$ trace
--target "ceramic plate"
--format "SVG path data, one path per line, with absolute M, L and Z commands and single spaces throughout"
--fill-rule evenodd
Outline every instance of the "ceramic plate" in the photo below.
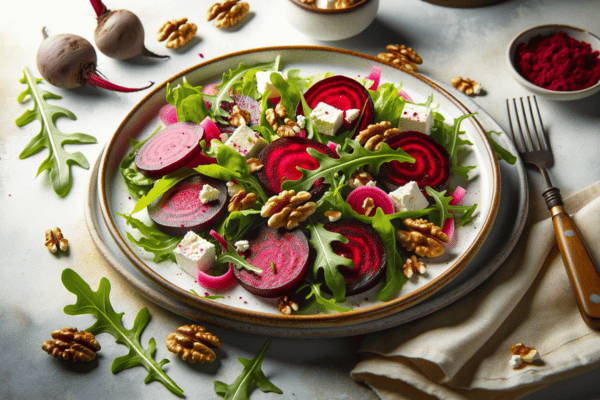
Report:
M 152 263 L 152 257 L 129 242 L 124 233 L 131 230 L 117 213 L 130 213 L 134 204 L 120 176 L 119 164 L 130 149 L 129 138 L 143 139 L 159 127 L 158 110 L 165 104 L 166 84 L 175 85 L 185 79 L 193 85 L 202 85 L 221 80 L 224 71 L 235 68 L 243 61 L 246 65 L 274 60 L 279 54 L 283 71 L 298 67 L 302 74 L 313 74 L 327 71 L 354 77 L 368 74 L 373 64 L 383 67 L 382 82 L 398 83 L 417 102 L 423 102 L 433 93 L 434 104 L 439 104 L 439 112 L 449 121 L 472 111 L 443 88 L 421 76 L 408 73 L 382 63 L 368 55 L 324 47 L 278 47 L 248 50 L 217 58 L 183 71 L 158 87 L 149 94 L 130 112 L 108 144 L 101 157 L 98 181 L 99 208 L 110 235 L 125 256 L 143 276 L 170 296 L 191 307 L 211 314 L 222 320 L 232 320 L 238 323 L 286 328 L 322 328 L 360 324 L 384 318 L 417 304 L 437 292 L 457 277 L 482 246 L 491 229 L 498 211 L 500 195 L 500 177 L 499 168 L 485 131 L 475 116 L 465 120 L 461 126 L 466 138 L 473 143 L 464 164 L 478 166 L 471 172 L 469 181 L 456 180 L 451 184 L 464 186 L 468 192 L 464 204 L 479 204 L 473 223 L 457 230 L 452 244 L 444 256 L 427 261 L 428 272 L 408 281 L 393 300 L 385 302 L 377 301 L 378 287 L 359 295 L 349 297 L 345 306 L 352 307 L 352 311 L 342 313 L 282 316 L 276 308 L 276 300 L 260 298 L 249 293 L 238 285 L 228 292 L 216 293 L 201 287 L 173 263 Z M 205 294 L 220 294 L 223 299 L 211 300 L 204 298 Z M 202 296 L 194 295 L 193 290 Z

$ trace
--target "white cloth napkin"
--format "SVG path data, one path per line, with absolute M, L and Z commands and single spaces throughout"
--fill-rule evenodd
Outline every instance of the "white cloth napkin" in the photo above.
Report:
M 359 350 L 365 357 L 351 372 L 353 379 L 366 383 L 383 399 L 515 399 L 555 382 L 600 367 L 600 333 L 589 328 L 582 320 L 556 243 L 550 214 L 544 205 L 531 210 L 521 238 L 510 256 L 491 277 L 475 290 L 451 305 L 421 319 L 398 327 L 368 335 Z M 565 199 L 565 207 L 574 218 L 597 265 L 600 265 L 600 182 Z M 542 358 L 536 364 L 515 370 L 508 364 L 512 354 L 510 346 L 520 342 L 538 350 Z

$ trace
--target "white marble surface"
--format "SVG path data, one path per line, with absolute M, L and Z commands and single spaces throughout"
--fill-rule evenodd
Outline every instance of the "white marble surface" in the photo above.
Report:
M 213 380 L 232 382 L 242 369 L 236 357 L 252 358 L 266 338 L 235 333 L 213 325 L 208 328 L 222 338 L 224 345 L 218 353 L 219 362 L 208 366 L 190 366 L 175 358 L 162 344 L 167 334 L 188 321 L 144 300 L 117 275 L 97 253 L 84 221 L 85 192 L 90 171 L 73 167 L 73 190 L 63 199 L 55 195 L 45 173 L 35 178 L 37 168 L 46 156 L 46 151 L 22 161 L 17 156 L 38 131 L 37 122 L 18 129 L 13 122 L 32 104 L 18 104 L 16 98 L 26 87 L 19 83 L 25 65 L 38 77 L 35 58 L 43 25 L 50 34 L 73 33 L 92 39 L 95 23 L 94 11 L 87 0 L 28 0 L 4 4 L 0 19 L 0 206 L 0 252 L 2 259 L 0 270 L 0 397 L 10 399 L 67 398 L 78 399 L 137 398 L 170 398 L 170 394 L 159 383 L 143 384 L 146 371 L 139 367 L 113 375 L 109 370 L 113 359 L 127 351 L 107 334 L 98 335 L 103 347 L 97 362 L 75 367 L 56 361 L 39 348 L 51 331 L 65 326 L 88 327 L 95 321 L 92 316 L 67 316 L 62 309 L 76 299 L 60 282 L 61 271 L 67 267 L 76 270 L 95 290 L 101 277 L 107 277 L 112 285 L 112 301 L 117 312 L 124 312 L 125 326 L 130 327 L 139 308 L 147 306 L 153 318 L 141 338 L 145 345 L 151 336 L 158 340 L 157 360 L 165 358 L 172 360 L 165 368 L 189 399 L 214 399 Z M 530 94 L 513 80 L 505 66 L 504 53 L 510 38 L 533 25 L 556 22 L 578 26 L 599 34 L 597 0 L 511 0 L 495 6 L 473 9 L 444 8 L 419 0 L 383 0 L 376 20 L 363 34 L 340 42 L 313 41 L 292 30 L 276 12 L 279 0 L 249 0 L 252 15 L 240 28 L 223 32 L 204 20 L 206 11 L 213 1 L 168 1 L 123 0 L 106 3 L 110 9 L 123 8 L 136 12 L 146 28 L 146 44 L 153 52 L 172 55 L 169 60 L 114 61 L 99 53 L 98 68 L 110 81 L 127 86 L 142 86 L 149 81 L 162 82 L 184 68 L 233 51 L 262 46 L 304 44 L 327 45 L 377 55 L 389 43 L 405 44 L 417 50 L 424 60 L 420 72 L 447 85 L 455 75 L 467 76 L 483 84 L 487 94 L 473 99 L 503 126 L 507 127 L 505 99 Z M 275 338 L 263 366 L 266 375 L 285 393 L 281 396 L 254 391 L 251 399 L 368 399 L 377 397 L 366 387 L 351 381 L 349 373 L 359 356 L 353 353 L 361 337 L 339 339 L 307 340 Z M 596 154 L 600 144 L 600 94 L 587 99 L 568 103 L 539 100 L 557 161 L 550 172 L 565 196 L 600 179 L 600 160 Z M 120 94 L 89 88 L 66 91 L 44 84 L 44 88 L 64 98 L 53 102 L 74 112 L 78 118 L 75 122 L 61 117 L 56 125 L 66 132 L 83 132 L 97 137 L 98 144 L 77 147 L 93 165 L 103 146 L 132 107 L 144 96 L 144 92 Z M 600 371 L 593 371 L 530 395 L 527 399 L 600 399 Z M 197 41 L 183 51 L 169 51 L 155 40 L 155 32 L 165 21 L 184 16 L 198 24 Z M 44 231 L 58 225 L 70 242 L 69 254 L 55 257 L 43 247 Z M 531 171 L 532 197 L 542 185 L 540 175 Z

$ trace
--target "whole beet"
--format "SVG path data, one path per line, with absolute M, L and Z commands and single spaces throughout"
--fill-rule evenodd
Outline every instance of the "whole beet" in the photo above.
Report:
M 168 56 L 161 56 L 153 53 L 145 48 L 144 42 L 145 32 L 141 21 L 133 12 L 121 9 L 117 10 L 110 10 L 103 4 L 101 0 L 90 0 L 97 16 L 97 26 L 94 33 L 94 41 L 100 52 L 111 58 L 122 60 L 126 60 L 141 56 L 145 56 L 157 58 L 168 58 Z
M 71 89 L 83 86 L 85 83 L 110 90 L 122 92 L 133 92 L 149 88 L 153 83 L 145 87 L 136 89 L 123 87 L 110 83 L 100 76 L 96 70 L 97 60 L 97 54 L 91 43 L 83 37 L 72 34 L 60 34 L 48 36 L 43 28 L 42 32 L 44 38 L 37 52 L 37 66 L 40 73 L 45 80 L 55 86 L 66 89 Z

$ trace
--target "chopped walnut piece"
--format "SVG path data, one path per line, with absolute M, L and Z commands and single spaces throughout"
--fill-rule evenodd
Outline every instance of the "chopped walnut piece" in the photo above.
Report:
M 296 134 L 301 132 L 301 129 L 299 125 L 289 117 L 289 114 L 286 108 L 280 103 L 274 108 L 275 109 L 270 108 L 266 110 L 265 117 L 270 126 L 275 130 L 278 136 L 283 137 L 294 137 Z
M 334 222 L 340 219 L 342 214 L 341 213 L 340 211 L 334 210 L 329 210 L 331 211 L 327 211 L 323 214 L 329 219 L 330 222 Z
M 71 361 L 80 361 L 87 362 L 92 360 L 96 357 L 96 352 L 100 350 L 101 346 L 95 338 L 93 334 L 85 331 L 79 331 L 75 328 L 67 327 L 62 329 L 53 331 L 51 335 L 53 339 L 43 342 L 42 349 L 55 358 Z
M 374 199 L 370 197 L 366 197 L 361 205 L 361 208 L 363 212 L 363 214 L 368 216 L 375 207 Z
M 396 65 L 403 69 L 410 71 L 417 72 L 418 70 L 417 64 L 422 64 L 423 60 L 413 49 L 402 45 L 393 44 L 386 46 L 387 52 L 379 53 L 377 56 L 380 60 Z
M 367 172 L 362 170 L 359 170 L 352 174 L 348 182 L 352 188 L 356 188 L 364 186 L 370 186 L 375 184 L 372 175 Z
M 235 24 L 241 20 L 249 11 L 249 4 L 246 2 L 239 3 L 240 0 L 227 0 L 222 3 L 214 3 L 209 9 L 207 13 L 207 21 L 210 21 L 216 18 L 215 26 L 221 28 L 225 28 Z
M 539 352 L 535 348 L 526 346 L 522 343 L 517 343 L 511 346 L 511 351 L 513 356 L 518 356 L 524 363 L 531 364 L 540 359 Z M 515 364 L 515 368 L 519 367 L 521 363 L 517 362 L 511 358 L 513 364 Z
M 241 211 L 253 207 L 256 203 L 257 199 L 257 195 L 254 193 L 247 193 L 245 189 L 242 189 L 233 196 L 232 196 L 228 204 L 228 212 Z
M 261 216 L 265 217 L 269 217 L 268 226 L 274 229 L 284 227 L 287 229 L 292 229 L 296 227 L 307 218 L 315 212 L 316 208 L 316 203 L 308 201 L 311 197 L 310 193 L 303 191 L 297 193 L 293 190 L 283 191 L 279 194 L 269 198 L 261 210 Z
M 184 361 L 204 363 L 211 363 L 216 359 L 216 355 L 212 349 L 221 347 L 221 342 L 216 336 L 209 332 L 203 327 L 199 325 L 191 324 L 193 325 L 185 325 L 178 328 L 176 333 L 172 333 L 167 336 L 166 341 L 167 349 L 173 353 L 178 354 Z
M 459 76 L 452 79 L 451 81 L 452 85 L 460 91 L 468 95 L 479 95 L 482 90 L 482 85 L 468 78 L 463 78 Z
M 278 299 L 278 303 L 277 306 L 280 312 L 285 315 L 290 315 L 294 311 L 298 311 L 299 307 L 299 306 L 296 300 L 292 298 L 287 295 L 284 295 Z
M 403 266 L 403 272 L 406 277 L 410 279 L 415 273 L 423 274 L 426 272 L 426 268 L 425 264 L 418 260 L 416 256 L 412 255 L 411 257 L 407 258 Z
M 348 8 L 354 4 L 354 0 L 336 0 L 334 7 L 336 9 L 343 9 Z
M 234 105 L 228 117 L 229 122 L 232 126 L 237 127 L 241 126 L 241 125 L 250 123 L 251 119 L 251 115 L 249 111 L 242 109 L 237 105 Z
M 250 169 L 251 173 L 257 172 L 263 168 L 263 165 L 261 161 L 257 158 L 252 157 L 252 158 L 247 159 L 246 163 L 250 166 Z
M 68 240 L 64 238 L 62 232 L 58 227 L 54 227 L 53 229 L 49 229 L 45 231 L 45 245 L 49 251 L 53 253 L 57 253 L 59 249 L 64 252 L 68 249 Z
M 369 150 L 379 150 L 383 141 L 388 138 L 396 135 L 402 133 L 401 129 L 391 127 L 391 123 L 388 121 L 382 121 L 376 124 L 371 124 L 361 131 L 360 131 L 355 140 L 364 145 L 365 148 Z
M 423 219 L 418 219 L 414 220 L 410 218 L 406 218 L 403 223 L 410 230 L 397 230 L 396 236 L 401 245 L 409 251 L 414 251 L 419 257 L 436 257 L 441 256 L 444 252 L 444 247 L 440 242 L 448 243 L 449 239 L 447 235 L 436 225 Z

